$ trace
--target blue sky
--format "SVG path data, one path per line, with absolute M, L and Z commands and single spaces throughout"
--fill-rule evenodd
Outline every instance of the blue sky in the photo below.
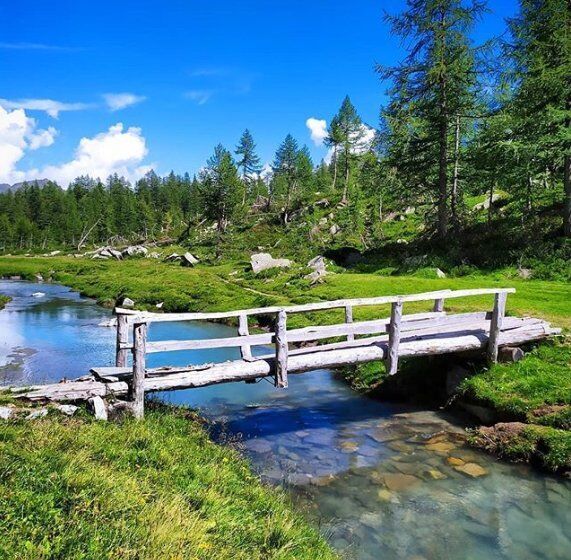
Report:
M 126 149 L 125 162 L 114 163 L 131 172 L 153 164 L 159 173 L 197 171 L 219 141 L 232 149 L 246 126 L 253 132 L 263 161 L 270 161 L 277 145 L 289 131 L 309 147 L 317 162 L 327 151 L 312 141 L 305 121 L 310 117 L 328 120 L 348 93 L 365 121 L 376 126 L 385 88 L 373 71 L 374 62 L 392 64 L 403 54 L 398 38 L 392 37 L 382 19 L 383 9 L 395 13 L 403 8 L 404 0 L 310 1 L 213 0 L 111 1 L 54 0 L 49 2 L 0 0 L 0 19 L 6 24 L 0 37 L 0 102 L 5 112 L 21 110 L 10 122 L 17 120 L 23 136 L 0 141 L 0 163 L 4 168 L 4 180 L 26 178 L 45 170 L 57 174 L 65 164 L 68 175 L 86 165 L 105 170 L 104 158 Z M 474 32 L 477 42 L 504 31 L 504 19 L 516 11 L 516 0 L 490 0 L 491 11 Z M 10 143 L 20 142 L 20 153 L 7 156 Z M 133 97 L 108 97 L 104 94 L 127 94 Z M 45 100 L 70 105 L 46 105 Z M 105 143 L 113 134 L 117 144 Z M 124 128 L 108 131 L 119 122 Z M 81 138 L 89 139 L 78 148 Z M 115 111 L 106 101 L 115 102 Z

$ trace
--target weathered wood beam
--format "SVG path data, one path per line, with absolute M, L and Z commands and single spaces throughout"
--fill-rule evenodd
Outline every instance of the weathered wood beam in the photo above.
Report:
M 433 309 L 434 312 L 443 312 L 444 310 L 444 300 L 443 298 L 439 298 L 434 300 L 434 304 Z
M 241 337 L 248 337 L 249 335 L 248 317 L 245 313 L 239 316 L 239 323 L 238 332 Z M 248 361 L 252 360 L 252 356 L 251 347 L 249 344 L 245 344 L 240 347 L 242 359 Z
M 400 302 L 394 302 L 391 307 L 391 315 L 389 327 L 388 340 L 387 371 L 389 375 L 393 375 L 397 372 L 398 366 L 399 348 L 401 332 L 401 323 L 403 307 L 403 302 L 399 301 Z
M 505 310 L 507 297 L 507 293 L 496 293 L 494 300 L 494 306 L 491 318 L 489 340 L 487 348 L 487 358 L 490 363 L 496 363 L 498 355 L 498 347 L 499 335 L 502 328 L 502 324 L 505 314 Z
M 275 335 L 275 346 L 276 350 L 275 369 L 275 386 L 281 388 L 287 388 L 288 384 L 288 349 L 287 326 L 287 314 L 284 310 L 280 310 L 277 315 Z
M 128 344 L 129 321 L 127 316 L 122 314 L 117 315 L 116 338 L 116 359 L 115 363 L 117 367 L 123 367 L 127 366 L 128 350 L 126 347 Z
M 351 305 L 346 305 L 345 308 L 345 324 L 349 324 L 353 323 L 353 309 Z M 355 339 L 355 335 L 353 333 L 349 333 L 348 335 L 347 333 L 347 341 L 352 341 Z
M 129 397 L 132 403 L 132 410 L 134 418 L 141 419 L 144 417 L 145 369 L 146 371 L 146 349 L 147 329 L 148 327 L 146 323 L 139 323 L 134 325 L 133 334 L 134 347 L 133 352 L 133 374 L 130 386 Z

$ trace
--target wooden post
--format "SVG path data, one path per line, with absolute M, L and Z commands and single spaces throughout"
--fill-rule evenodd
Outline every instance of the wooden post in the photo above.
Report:
M 275 334 L 276 357 L 275 364 L 275 386 L 281 388 L 287 388 L 288 384 L 287 374 L 288 360 L 287 324 L 287 315 L 284 310 L 280 310 L 277 315 Z
M 507 296 L 507 292 L 500 292 L 495 295 L 494 306 L 490 323 L 490 327 L 487 351 L 487 355 L 489 363 L 496 363 L 498 358 L 498 349 L 499 337 L 505 312 Z
M 248 317 L 246 314 L 241 314 L 239 317 L 239 323 L 238 334 L 241 336 L 249 336 Z M 243 345 L 240 349 L 242 359 L 248 361 L 252 361 L 252 356 L 251 349 L 250 345 Z
M 444 309 L 444 299 L 435 299 L 434 302 L 433 311 L 436 312 L 442 312 Z
M 147 323 L 135 323 L 133 333 L 133 374 L 129 390 L 129 397 L 131 401 L 133 416 L 138 419 L 142 419 L 144 415 L 144 388 L 146 364 L 146 353 Z
M 403 304 L 401 301 L 392 303 L 391 310 L 391 314 L 389 328 L 388 352 L 387 361 L 387 371 L 389 375 L 393 375 L 397 372 L 398 366 L 398 356 L 400 340 L 400 333 Z
M 353 321 L 353 313 L 352 306 L 348 305 L 345 308 L 345 323 L 350 325 Z M 348 334 L 347 337 L 347 341 L 352 341 L 355 339 L 354 334 Z
M 117 316 L 116 347 L 116 367 L 126 367 L 127 365 L 128 349 L 124 348 L 120 345 L 128 343 L 128 318 L 126 314 L 119 313 Z

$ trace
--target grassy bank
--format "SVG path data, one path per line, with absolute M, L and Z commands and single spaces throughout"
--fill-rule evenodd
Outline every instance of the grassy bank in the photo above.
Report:
M 0 422 L 0 558 L 36 559 L 40 558 L 125 559 L 245 559 L 288 558 L 326 559 L 335 557 L 317 532 L 307 526 L 300 515 L 294 513 L 284 493 L 263 486 L 236 451 L 211 442 L 200 420 L 188 410 L 149 405 L 143 422 L 101 423 L 82 415 L 76 419 L 50 415 L 40 421 Z
M 1 294 L 0 295 L 0 310 L 4 308 L 6 304 L 10 301 L 10 298 Z

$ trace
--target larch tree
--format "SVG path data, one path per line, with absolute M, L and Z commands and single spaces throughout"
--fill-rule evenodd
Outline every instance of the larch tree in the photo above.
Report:
M 297 193 L 299 176 L 299 152 L 298 143 L 289 133 L 277 149 L 272 166 L 274 175 L 273 182 L 274 195 L 279 194 L 283 199 L 282 219 L 285 225 L 288 223 L 293 201 Z
M 567 0 L 521 0 L 519 15 L 508 21 L 510 37 L 505 46 L 507 58 L 512 63 L 509 69 L 514 96 L 507 104 L 506 109 L 513 127 L 512 133 L 518 149 L 518 160 L 523 164 L 521 181 L 526 201 L 524 205 L 530 208 L 532 201 L 532 189 L 535 183 L 563 185 L 563 223 L 565 236 L 571 237 L 571 15 L 571 2 Z
M 410 171 L 422 183 L 419 187 L 432 190 L 437 196 L 437 230 L 440 238 L 445 239 L 449 234 L 450 204 L 449 167 L 454 158 L 451 154 L 456 148 L 455 131 L 460 118 L 470 112 L 474 103 L 477 78 L 475 63 L 475 51 L 468 34 L 485 10 L 485 3 L 478 0 L 467 2 L 460 0 L 407 0 L 407 9 L 399 15 L 386 15 L 385 19 L 391 26 L 393 32 L 402 38 L 409 54 L 394 67 L 376 67 L 382 79 L 392 81 L 389 106 L 385 113 L 385 140 L 398 146 L 397 152 L 401 158 L 396 167 L 408 166 Z

